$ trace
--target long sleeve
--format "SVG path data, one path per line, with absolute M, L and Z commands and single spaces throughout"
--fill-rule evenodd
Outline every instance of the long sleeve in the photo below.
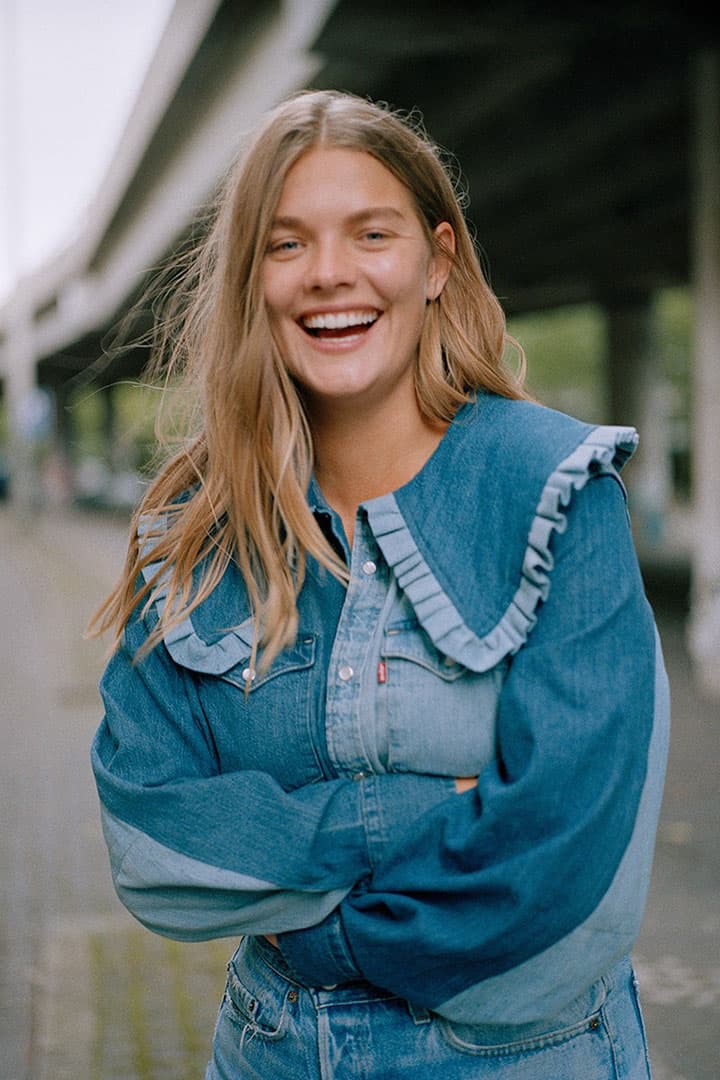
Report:
M 304 979 L 324 984 L 362 977 L 461 1022 L 524 1022 L 554 1014 L 630 948 L 639 929 L 649 877 L 665 765 L 668 717 L 667 687 L 658 642 L 633 550 L 622 488 L 612 475 L 592 478 L 573 498 L 564 534 L 555 537 L 551 588 L 526 643 L 513 658 L 498 704 L 496 760 L 481 774 L 476 790 L 431 808 L 416 824 L 409 842 L 405 836 L 320 926 L 279 938 L 284 955 Z
M 162 644 L 138 662 L 134 658 L 149 629 L 142 618 L 135 617 L 127 627 L 124 644 L 110 660 L 100 687 L 106 710 L 91 751 L 115 887 L 122 901 L 139 920 L 162 935 L 191 940 L 240 933 L 276 932 L 318 923 L 370 870 L 364 823 L 368 816 L 385 815 L 389 823 L 407 822 L 447 796 L 448 782 L 439 778 L 387 776 L 363 779 L 362 784 L 346 778 L 312 783 L 288 793 L 267 773 L 251 770 L 220 773 L 210 725 L 203 714 L 192 674 L 174 663 Z

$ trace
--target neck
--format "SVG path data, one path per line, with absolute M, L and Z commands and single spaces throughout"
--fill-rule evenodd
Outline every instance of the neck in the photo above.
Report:
M 414 477 L 435 450 L 447 428 L 447 424 L 431 422 L 423 418 L 413 394 L 412 408 L 399 409 L 389 406 L 374 408 L 366 414 L 357 409 L 337 410 L 314 410 L 311 418 L 315 447 L 316 477 L 326 499 L 342 518 L 348 541 L 351 545 L 357 508 L 364 501 L 396 490 Z

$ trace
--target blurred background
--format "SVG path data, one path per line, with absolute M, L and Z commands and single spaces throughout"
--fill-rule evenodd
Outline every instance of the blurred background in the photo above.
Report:
M 82 628 L 120 570 L 129 515 L 152 468 L 157 390 L 142 379 L 146 349 L 113 347 L 125 315 L 167 256 L 181 249 L 258 117 L 285 95 L 301 87 L 336 87 L 419 113 L 432 136 L 457 163 L 486 272 L 527 355 L 529 387 L 542 401 L 592 422 L 636 425 L 642 447 L 625 473 L 641 567 L 663 631 L 673 681 L 675 728 L 656 875 L 638 957 L 659 1080 L 716 1080 L 720 988 L 717 757 L 720 725 L 720 34 L 710 13 L 694 4 L 556 4 L 356 0 L 158 0 L 0 0 L 0 538 L 3 550 L 0 667 L 6 697 L 0 713 L 7 750 L 1 772 L 0 902 L 0 1029 L 6 1078 L 199 1077 L 228 947 L 173 947 L 131 926 L 110 894 L 86 757 L 99 708 L 95 687 L 102 654 L 81 640 Z M 110 987 L 123 999 L 119 1011 L 98 1005 Z

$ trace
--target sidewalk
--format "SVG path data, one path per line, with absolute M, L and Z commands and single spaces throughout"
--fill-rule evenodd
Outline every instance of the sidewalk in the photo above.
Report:
M 82 640 L 83 627 L 119 572 L 124 557 L 126 522 L 81 514 L 44 516 L 24 533 L 7 508 L 0 508 L 2 625 L 0 637 L 0 727 L 4 749 L 0 759 L 0 910 L 3 914 L 0 935 L 0 1080 L 202 1080 L 231 940 L 186 946 L 159 938 L 141 929 L 121 907 L 112 890 L 87 751 L 101 712 L 96 684 L 104 662 L 102 644 Z M 658 612 L 673 688 L 674 722 L 670 765 L 650 901 L 636 955 L 656 1080 L 716 1080 L 720 1001 L 719 931 L 720 859 L 717 849 L 717 763 L 720 750 L 720 707 L 697 698 L 690 681 L 680 609 L 660 596 Z
M 0 1079 L 5 1080 L 199 1080 L 203 1077 L 232 941 L 192 945 L 173 943 L 146 932 L 122 909 L 113 892 L 88 757 L 89 745 L 102 712 L 96 685 L 104 663 L 104 644 L 83 640 L 83 627 L 110 587 L 124 559 L 126 523 L 79 516 L 46 516 L 25 531 L 4 507 L 0 511 L 2 626 L 0 637 L 0 728 L 3 750 L 0 760 L 0 912 Z

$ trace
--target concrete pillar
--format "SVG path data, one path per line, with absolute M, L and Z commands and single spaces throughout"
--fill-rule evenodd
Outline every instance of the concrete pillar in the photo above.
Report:
M 117 448 L 116 444 L 117 426 L 117 414 L 114 384 L 108 384 L 100 391 L 100 400 L 102 408 L 102 417 L 101 421 L 104 450 L 104 459 L 110 473 L 114 473 L 117 467 Z
M 12 504 L 22 518 L 30 518 L 42 500 L 35 456 L 35 438 L 37 429 L 39 393 L 35 378 L 35 359 L 33 353 L 31 316 L 19 296 L 10 308 L 5 345 L 5 402 L 9 432 L 9 460 Z
M 705 693 L 720 699 L 720 51 L 700 53 L 697 59 L 695 73 L 696 124 L 695 131 L 695 185 L 693 247 L 693 278 L 695 309 L 692 418 L 693 482 L 693 531 L 691 615 L 688 628 L 688 641 L 698 684 Z
M 632 294 L 624 293 L 604 298 L 607 321 L 607 355 L 609 423 L 639 425 L 642 415 L 646 387 L 651 377 L 650 344 L 652 336 L 651 297 L 645 293 Z
M 52 442 L 45 471 L 45 480 L 46 496 L 49 504 L 55 507 L 64 507 L 72 503 L 75 493 L 75 427 L 69 394 L 65 384 L 59 384 L 54 389 L 53 395 L 54 407 L 54 426 Z
M 634 425 L 640 433 L 640 447 L 624 475 L 627 483 L 637 544 L 641 556 L 659 558 L 664 553 L 672 492 L 669 415 L 670 399 L 660 370 L 652 297 L 643 293 L 606 298 L 607 333 L 608 423 Z

